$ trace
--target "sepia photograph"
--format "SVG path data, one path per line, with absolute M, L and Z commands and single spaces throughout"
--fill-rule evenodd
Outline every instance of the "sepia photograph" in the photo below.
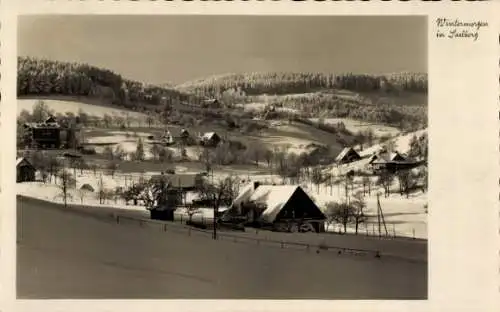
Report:
M 16 160 L 17 256 L 16 292 L 18 299 L 259 299 L 428 300 L 428 212 L 434 208 L 428 202 L 428 17 L 419 16 L 149 15 L 88 15 L 19 15 L 17 21 L 17 151 Z

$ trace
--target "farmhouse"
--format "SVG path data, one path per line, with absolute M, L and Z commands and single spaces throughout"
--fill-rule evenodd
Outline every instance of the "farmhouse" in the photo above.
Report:
M 151 177 L 150 182 L 160 186 L 164 183 L 162 187 L 166 187 L 165 192 L 161 192 L 159 198 L 155 201 L 157 202 L 156 206 L 150 209 L 151 217 L 152 219 L 167 220 L 173 221 L 174 213 L 178 206 L 186 205 L 186 198 L 188 193 L 196 190 L 198 186 L 203 182 L 203 176 L 199 174 L 163 174 L 157 175 Z
M 236 215 L 244 216 L 249 223 L 259 223 L 263 225 L 270 225 L 279 230 L 285 229 L 291 231 L 298 230 L 298 227 L 307 224 L 311 224 L 315 231 L 320 232 L 324 231 L 324 224 L 325 216 L 314 202 L 300 186 L 296 185 L 260 185 L 257 181 L 243 188 L 234 201 L 229 213 Z
M 160 139 L 163 144 L 170 145 L 174 144 L 175 142 L 172 135 L 169 130 L 166 130 L 163 135 L 162 134 Z
M 184 192 L 195 191 L 198 186 L 203 182 L 203 175 L 199 174 L 161 174 L 159 175 L 155 175 L 151 177 L 150 181 L 154 183 L 155 182 L 160 182 L 162 179 L 170 188 L 175 189 Z
M 185 139 L 189 138 L 190 136 L 190 134 L 188 130 L 183 128 L 184 129 L 181 129 L 179 136 L 180 138 Z
M 356 161 L 361 159 L 361 156 L 351 147 L 345 147 L 340 153 L 337 157 L 336 156 L 335 162 L 339 164 L 344 164 Z
M 49 117 L 45 122 L 41 123 L 27 123 L 23 126 L 25 127 L 28 144 L 30 144 L 44 148 L 59 148 L 61 144 L 62 140 L 61 135 L 61 126 L 57 123 L 53 117 Z
M 206 132 L 208 133 L 204 133 L 200 138 L 200 143 L 204 146 L 211 147 L 215 147 L 220 143 L 222 139 L 221 138 L 217 133 L 213 132 Z
M 26 182 L 35 181 L 35 177 L 36 169 L 26 158 L 22 157 L 16 159 L 16 182 Z
M 412 169 L 419 166 L 425 162 L 421 161 L 417 161 L 407 160 L 404 156 L 397 152 L 387 153 L 374 154 L 370 158 L 369 164 L 375 172 L 385 170 L 390 172 L 395 173 L 400 170 L 405 170 Z

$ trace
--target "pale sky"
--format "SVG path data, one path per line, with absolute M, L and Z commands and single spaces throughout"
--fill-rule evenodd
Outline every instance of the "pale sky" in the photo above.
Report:
M 149 16 L 61 15 L 57 16 L 23 16 L 19 18 L 18 31 L 18 53 L 22 56 L 30 56 L 62 61 L 83 62 L 110 69 L 129 79 L 152 83 L 174 82 L 179 83 L 216 74 L 250 72 L 284 71 L 289 72 L 322 72 L 385 73 L 405 71 L 427 72 L 427 17 L 409 16 L 358 16 L 287 17 L 267 16 Z

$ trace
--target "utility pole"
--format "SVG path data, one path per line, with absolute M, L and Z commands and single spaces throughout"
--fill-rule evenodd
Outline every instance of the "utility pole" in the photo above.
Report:
M 215 197 L 214 195 L 213 210 L 213 239 L 216 240 L 217 240 L 217 223 L 218 207 L 219 203 L 220 193 L 222 190 L 216 190 Z
M 380 193 L 377 193 L 377 211 L 378 227 L 379 237 L 381 237 L 381 220 L 382 222 L 385 230 L 386 236 L 388 235 L 388 231 L 387 228 L 383 214 L 382 207 L 381 209 L 380 198 L 379 200 Z

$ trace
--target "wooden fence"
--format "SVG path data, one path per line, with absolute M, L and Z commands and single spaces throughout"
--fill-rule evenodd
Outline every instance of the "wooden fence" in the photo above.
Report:
M 266 237 L 257 238 L 245 235 L 218 229 L 216 239 L 222 241 L 228 241 L 236 243 L 243 243 L 285 249 L 289 249 L 310 252 L 317 252 L 324 251 L 335 252 L 338 254 L 345 254 L 376 257 L 378 258 L 382 256 L 380 250 L 374 250 L 351 248 L 330 245 L 321 243 L 319 244 L 293 242 L 282 240 L 270 239 Z M 201 236 L 209 239 L 213 239 L 213 231 L 184 225 L 181 223 L 134 218 L 135 217 L 115 215 L 114 217 L 116 224 L 135 224 L 142 228 L 148 228 L 158 230 L 156 231 L 166 233 L 171 232 L 188 236 Z

